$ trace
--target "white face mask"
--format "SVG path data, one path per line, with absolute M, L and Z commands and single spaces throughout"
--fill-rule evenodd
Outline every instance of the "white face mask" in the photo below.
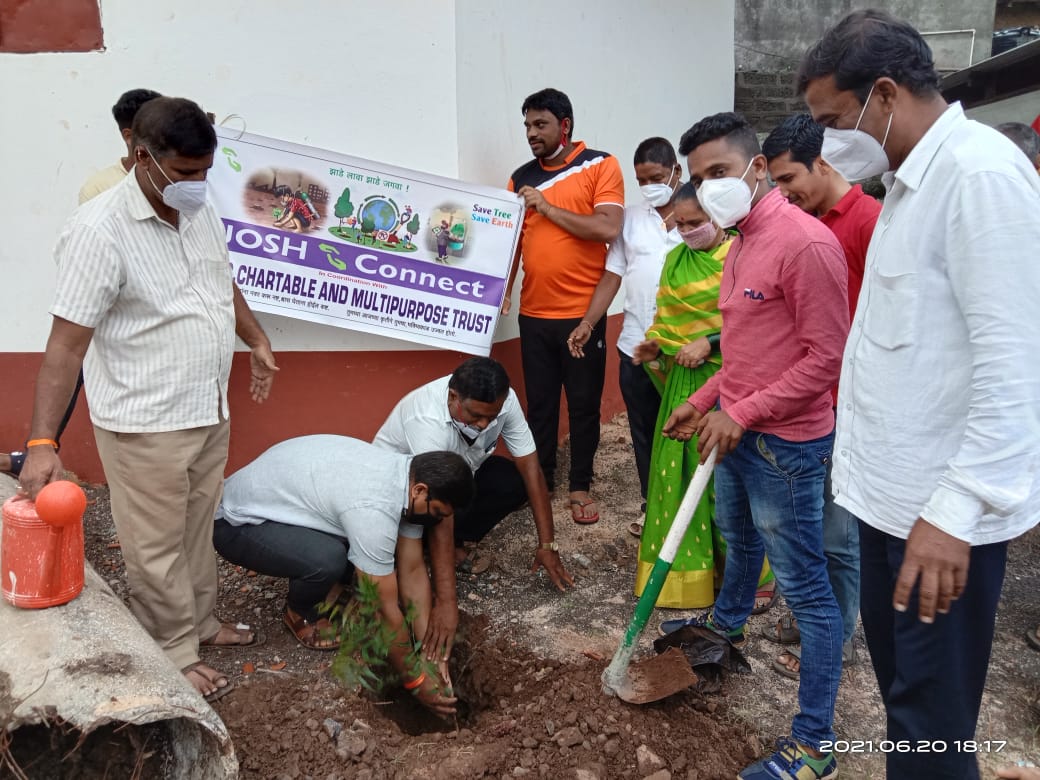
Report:
M 890 170 L 891 164 L 884 150 L 894 114 L 890 114 L 884 137 L 880 143 L 871 135 L 859 127 L 873 91 L 872 86 L 854 129 L 837 129 L 828 127 L 824 129 L 821 157 L 847 181 L 854 182 L 882 174 Z
M 757 178 L 754 193 L 743 179 L 750 170 L 755 158 L 752 158 L 741 177 L 730 177 L 703 180 L 696 190 L 701 206 L 715 224 L 723 229 L 732 227 L 745 218 L 750 212 L 752 201 L 759 185 Z
M 671 185 L 672 175 L 670 175 L 668 181 L 663 183 L 653 183 L 639 186 L 641 194 L 653 207 L 661 207 L 667 204 L 671 199 L 676 189 Z M 674 176 L 674 168 L 672 173 Z
M 470 440 L 474 440 L 480 436 L 483 432 L 482 430 L 474 426 L 452 418 L 452 422 L 456 429 L 468 439 Z
M 199 212 L 205 206 L 207 193 L 207 181 L 185 181 L 173 182 L 165 172 L 150 151 L 146 149 L 153 162 L 169 183 L 161 192 L 146 170 L 146 174 L 156 193 L 160 195 L 164 204 L 190 218 Z

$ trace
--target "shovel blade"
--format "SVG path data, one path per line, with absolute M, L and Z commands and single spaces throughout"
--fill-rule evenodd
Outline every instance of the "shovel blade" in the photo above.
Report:
M 615 690 L 616 695 L 624 701 L 634 704 L 643 704 L 657 701 L 697 684 L 699 678 L 691 668 L 684 654 L 677 648 L 673 647 L 654 657 L 639 661 L 629 665 L 625 678 Z

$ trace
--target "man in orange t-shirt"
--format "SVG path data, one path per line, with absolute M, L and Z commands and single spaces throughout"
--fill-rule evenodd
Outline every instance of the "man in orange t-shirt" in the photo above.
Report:
M 553 489 L 557 453 L 561 388 L 566 392 L 571 440 L 569 498 L 574 522 L 586 524 L 599 520 L 598 509 L 589 492 L 599 435 L 600 406 L 606 362 L 606 317 L 595 323 L 582 319 L 604 270 L 607 246 L 621 231 L 624 213 L 623 175 L 616 159 L 607 153 L 587 149 L 583 142 L 572 140 L 574 122 L 571 102 L 565 94 L 550 87 L 528 96 L 522 106 L 527 139 L 535 159 L 514 171 L 507 187 L 522 197 L 527 208 L 519 247 L 524 270 L 519 313 L 520 340 L 529 421 L 548 488 Z M 577 332 L 589 336 L 581 358 L 572 357 L 567 342 Z M 515 263 L 502 313 L 509 311 L 511 286 L 517 270 Z

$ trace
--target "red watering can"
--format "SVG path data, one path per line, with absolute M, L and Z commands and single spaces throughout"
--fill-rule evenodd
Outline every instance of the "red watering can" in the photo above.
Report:
M 43 608 L 68 603 L 80 593 L 84 584 L 84 544 L 82 518 L 86 505 L 86 496 L 80 486 L 68 481 L 56 481 L 45 486 L 37 496 L 35 503 L 17 496 L 11 498 L 3 504 L 3 532 L 0 550 L 0 574 L 3 598 L 16 607 Z

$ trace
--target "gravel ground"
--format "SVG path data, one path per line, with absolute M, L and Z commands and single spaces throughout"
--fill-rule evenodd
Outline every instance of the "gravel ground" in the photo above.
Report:
M 529 572 L 535 540 L 533 521 L 527 509 L 510 516 L 481 543 L 495 560 L 490 571 L 478 576 L 459 576 L 459 597 L 468 628 L 457 655 L 467 659 L 469 695 L 477 704 L 454 725 L 424 719 L 411 702 L 392 697 L 380 702 L 345 691 L 326 674 L 329 656 L 299 648 L 279 622 L 286 584 L 221 563 L 222 584 L 219 607 L 223 617 L 252 623 L 267 634 L 267 644 L 246 651 L 207 650 L 207 660 L 236 677 L 238 689 L 216 705 L 234 737 L 245 777 L 413 777 L 514 776 L 643 777 L 662 770 L 674 777 L 726 777 L 787 731 L 796 706 L 797 685 L 770 670 L 777 647 L 756 635 L 778 617 L 783 604 L 751 621 L 747 654 L 753 673 L 726 677 L 718 694 L 687 692 L 642 709 L 603 697 L 596 683 L 632 614 L 636 542 L 626 525 L 638 516 L 640 501 L 624 416 L 604 424 L 593 492 L 600 502 L 601 522 L 584 527 L 571 522 L 563 489 L 553 497 L 557 534 L 566 564 L 578 584 L 561 595 L 543 575 Z M 985 777 L 998 765 L 1023 759 L 1040 763 L 1034 702 L 1040 691 L 1040 654 L 1027 647 L 1021 635 L 1040 621 L 1040 605 L 1036 601 L 1038 536 L 1033 532 L 1012 544 L 991 667 L 977 738 L 1007 742 L 999 754 L 980 755 Z M 861 633 L 855 637 L 861 661 L 844 672 L 834 724 L 839 739 L 883 740 L 883 711 Z M 88 557 L 121 597 L 126 595 L 120 555 L 108 512 L 106 490 L 97 488 L 87 519 Z M 875 778 L 884 776 L 882 755 L 850 754 L 840 757 L 843 778 Z M 341 727 L 334 740 L 322 725 L 326 715 Z M 659 611 L 650 626 L 677 613 Z M 650 627 L 640 646 L 649 654 Z M 358 755 L 350 752 L 363 742 L 367 747 Z M 566 444 L 559 460 L 567 463 Z

